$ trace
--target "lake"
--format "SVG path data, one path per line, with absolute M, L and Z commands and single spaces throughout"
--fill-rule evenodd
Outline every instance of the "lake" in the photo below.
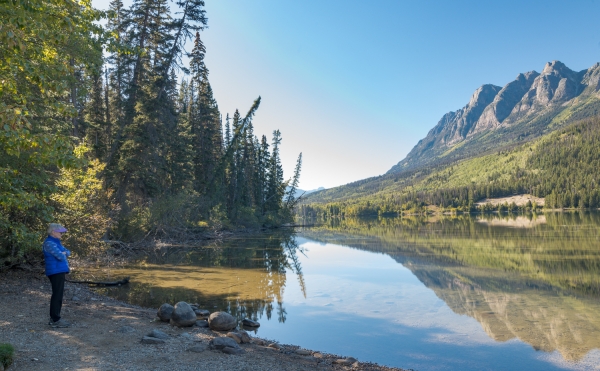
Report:
M 283 232 L 237 239 L 202 247 L 161 248 L 125 268 L 105 269 L 87 273 L 110 278 L 130 276 L 132 283 L 124 287 L 99 289 L 103 293 L 127 302 L 156 308 L 165 302 L 187 301 L 212 311 L 225 310 L 241 319 L 247 317 L 261 322 L 257 336 L 320 351 L 354 357 L 360 360 L 417 370 L 600 370 L 600 212 L 566 212 L 533 215 L 472 215 L 336 220 L 317 227 L 296 229 L 296 233 Z

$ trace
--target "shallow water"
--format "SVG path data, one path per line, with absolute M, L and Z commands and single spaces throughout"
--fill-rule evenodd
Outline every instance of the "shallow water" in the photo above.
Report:
M 210 310 L 226 310 L 240 318 L 251 317 L 262 323 L 256 335 L 282 342 L 342 355 L 354 356 L 360 360 L 417 370 L 600 370 L 600 213 L 554 213 L 535 216 L 488 217 L 474 216 L 336 221 L 324 226 L 299 230 L 296 235 L 275 234 L 249 239 L 241 239 L 203 248 L 184 248 L 159 251 L 126 269 L 89 271 L 96 276 L 131 276 L 132 283 L 126 287 L 102 290 L 111 296 L 144 306 L 157 307 L 164 302 L 174 303 L 181 300 L 198 304 Z

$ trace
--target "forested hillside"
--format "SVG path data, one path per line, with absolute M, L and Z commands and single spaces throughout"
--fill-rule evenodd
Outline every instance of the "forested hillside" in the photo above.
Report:
M 600 174 L 598 170 L 600 163 L 600 118 L 596 117 L 574 123 L 534 141 L 490 154 L 446 164 L 423 168 L 397 174 L 388 174 L 309 195 L 299 209 L 299 215 L 307 218 L 321 216 L 391 214 L 406 212 L 422 212 L 428 210 L 468 211 L 497 209 L 488 204 L 477 209 L 475 203 L 481 199 L 526 193 L 545 198 L 547 208 L 600 208 Z M 499 205 L 500 210 L 516 209 L 516 205 Z M 530 209 L 537 205 L 526 205 Z
M 183 236 L 213 229 L 275 225 L 290 220 L 301 164 L 300 154 L 293 179 L 285 181 L 279 155 L 282 136 L 277 129 L 270 138 L 254 134 L 252 120 L 261 100 L 246 103 L 249 109 L 222 118 L 209 81 L 209 71 L 204 62 L 206 51 L 199 34 L 208 24 L 203 0 L 134 0 L 128 9 L 120 0 L 112 0 L 108 13 L 92 9 L 90 0 L 9 0 L 0 4 L 0 263 L 9 266 L 38 251 L 47 223 L 53 221 L 64 223 L 69 229 L 68 242 L 82 249 L 98 248 L 100 240 L 135 241 L 149 236 L 160 238 Z M 194 40 L 193 50 L 184 50 L 187 40 Z M 190 57 L 189 66 L 182 63 L 184 53 Z M 97 24 L 103 18 L 108 20 L 105 29 Z

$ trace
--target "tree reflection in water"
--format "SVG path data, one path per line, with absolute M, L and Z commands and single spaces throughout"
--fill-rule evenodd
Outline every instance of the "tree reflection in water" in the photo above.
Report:
M 164 302 L 173 304 L 179 301 L 198 304 L 202 307 L 212 311 L 225 310 L 240 319 L 247 318 L 258 320 L 264 316 L 271 320 L 274 308 L 279 322 L 285 322 L 287 314 L 283 301 L 283 295 L 286 283 L 286 269 L 297 275 L 303 294 L 307 294 L 298 254 L 303 252 L 297 243 L 293 232 L 289 231 L 236 239 L 201 247 L 185 247 L 171 246 L 159 248 L 138 258 L 125 268 L 107 269 L 102 268 L 84 273 L 100 277 L 131 276 L 131 283 L 125 287 L 100 289 L 101 292 L 124 301 L 146 307 L 158 307 Z

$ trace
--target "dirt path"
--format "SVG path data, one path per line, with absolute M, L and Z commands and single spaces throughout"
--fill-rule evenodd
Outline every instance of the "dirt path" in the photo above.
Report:
M 69 370 L 165 370 L 174 371 L 199 370 L 400 370 L 367 363 L 356 363 L 347 366 L 334 363 L 341 357 L 314 352 L 304 355 L 296 354 L 297 346 L 284 345 L 278 350 L 254 343 L 241 345 L 245 352 L 240 355 L 228 355 L 216 350 L 210 350 L 207 345 L 211 339 L 226 334 L 196 327 L 182 329 L 154 320 L 157 310 L 137 307 L 101 296 L 88 289 L 86 285 L 66 283 L 62 316 L 74 324 L 70 329 L 52 329 L 48 324 L 49 297 L 51 290 L 48 279 L 42 274 L 18 271 L 0 272 L 0 343 L 9 342 L 16 348 L 14 364 L 7 370 L 40 371 Z M 142 344 L 140 339 L 156 328 L 170 335 L 166 344 L 154 345 Z M 206 349 L 195 353 L 189 348 Z

